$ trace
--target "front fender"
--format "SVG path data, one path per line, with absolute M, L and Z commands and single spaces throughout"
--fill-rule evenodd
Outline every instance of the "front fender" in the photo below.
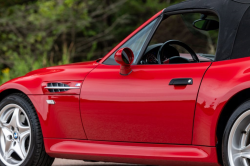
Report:
M 99 64 L 95 62 L 88 62 L 58 66 L 41 69 L 33 71 L 29 73 L 22 77 L 17 78 L 9 81 L 1 86 L 0 87 L 0 94 L 1 98 L 3 98 L 11 93 L 21 92 L 27 95 L 31 101 L 36 110 L 37 115 L 39 119 L 44 138 L 57 138 L 80 139 L 87 139 L 82 125 L 79 107 L 79 95 L 80 89 L 74 90 L 74 89 L 62 92 L 61 91 L 57 93 L 54 91 L 44 91 L 44 86 L 46 86 L 49 82 L 53 83 L 57 82 L 62 83 L 66 83 L 69 85 L 75 86 L 77 81 L 81 85 L 88 73 L 95 68 Z M 55 104 L 51 105 L 47 103 L 47 100 L 54 100 Z
M 0 87 L 0 93 L 6 90 L 11 89 L 15 89 L 20 91 L 26 94 L 26 95 L 35 94 L 43 94 L 43 92 L 41 86 L 42 82 L 43 82 L 42 78 L 37 77 L 33 77 L 29 76 L 27 77 L 20 77 L 9 81 L 4 84 Z

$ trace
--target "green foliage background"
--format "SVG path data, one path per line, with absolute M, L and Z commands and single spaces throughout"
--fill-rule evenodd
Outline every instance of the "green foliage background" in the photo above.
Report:
M 152 16 L 157 12 L 170 5 L 183 0 L 41 0 L 37 1 L 31 0 L 0 0 L 0 44 L 0 84 L 16 77 L 21 76 L 32 70 L 44 67 L 96 59 L 102 57 L 107 53 L 118 43 L 136 28 Z

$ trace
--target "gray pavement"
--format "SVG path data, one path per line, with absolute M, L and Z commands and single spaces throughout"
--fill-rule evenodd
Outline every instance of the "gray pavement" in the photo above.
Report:
M 86 162 L 79 160 L 75 160 L 59 159 L 55 159 L 54 164 L 53 162 L 53 166 L 136 166 L 132 164 L 125 164 L 113 163 L 97 162 Z

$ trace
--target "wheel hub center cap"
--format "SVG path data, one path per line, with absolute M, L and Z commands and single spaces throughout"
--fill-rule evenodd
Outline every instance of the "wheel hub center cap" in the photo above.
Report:
M 18 133 L 14 132 L 13 137 L 15 139 L 19 138 L 18 137 Z

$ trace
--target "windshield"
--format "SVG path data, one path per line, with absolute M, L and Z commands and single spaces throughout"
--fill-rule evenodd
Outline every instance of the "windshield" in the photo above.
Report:
M 133 51 L 134 55 L 134 62 L 136 61 L 146 40 L 152 29 L 157 19 L 156 19 L 153 21 L 140 31 L 118 49 L 127 47 L 129 48 Z M 114 64 L 118 65 L 119 64 L 115 62 L 114 56 L 116 52 L 116 51 L 103 63 L 114 65 Z

